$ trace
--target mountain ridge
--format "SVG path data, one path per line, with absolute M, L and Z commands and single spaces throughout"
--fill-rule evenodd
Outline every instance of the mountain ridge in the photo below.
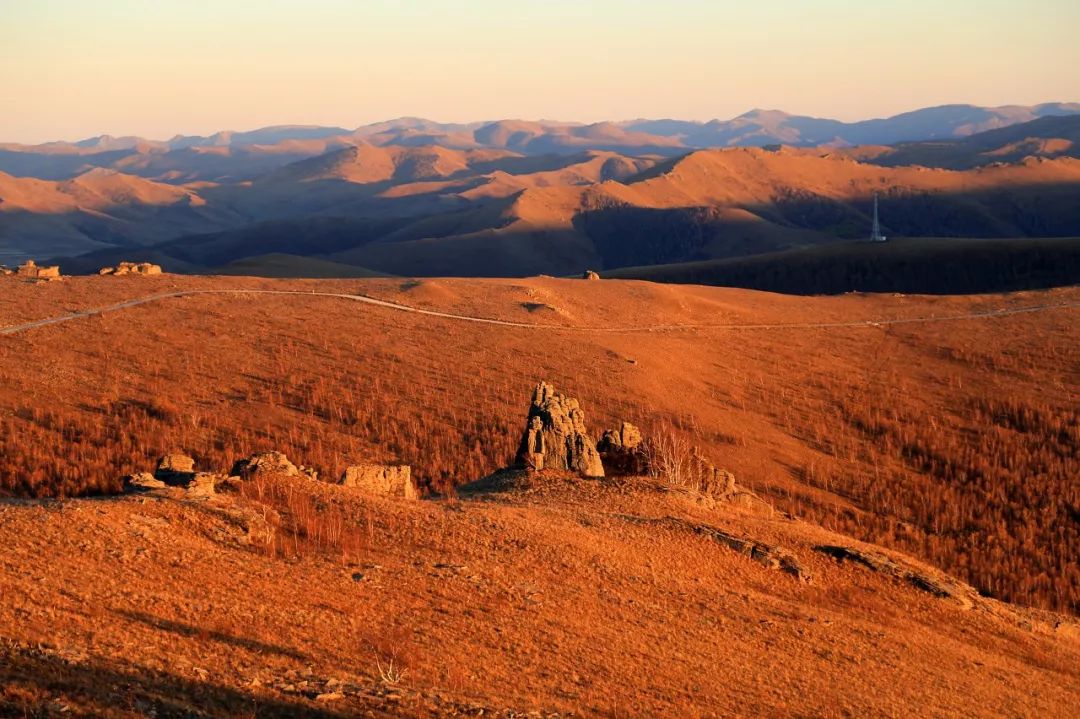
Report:
M 84 153 L 107 150 L 132 149 L 144 144 L 148 148 L 173 150 L 196 146 L 273 144 L 288 139 L 322 139 L 347 136 L 362 138 L 406 131 L 449 134 L 456 133 L 489 134 L 489 129 L 500 125 L 515 126 L 520 130 L 573 130 L 605 128 L 665 137 L 692 136 L 696 138 L 684 148 L 702 147 L 708 139 L 726 138 L 728 144 L 743 134 L 737 133 L 724 134 L 731 129 L 757 128 L 768 145 L 787 139 L 777 132 L 781 127 L 799 133 L 798 143 L 822 145 L 822 136 L 835 128 L 852 128 L 857 132 L 847 141 L 851 144 L 886 144 L 913 139 L 931 139 L 945 135 L 963 136 L 1049 116 L 1080 114 L 1080 102 L 1048 102 L 1034 105 L 1007 105 L 992 107 L 963 104 L 954 104 L 926 107 L 883 118 L 872 118 L 850 122 L 789 113 L 782 110 L 756 108 L 726 120 L 716 118 L 706 121 L 663 119 L 606 120 L 588 123 L 507 118 L 498 120 L 457 123 L 446 123 L 418 117 L 402 117 L 349 128 L 315 125 L 274 125 L 243 131 L 223 130 L 204 136 L 178 134 L 167 140 L 156 140 L 135 135 L 119 136 L 104 134 L 75 141 L 53 141 L 37 144 L 0 142 L 0 150 L 23 152 Z M 899 136 L 893 139 L 871 137 L 876 133 L 901 132 L 894 126 L 913 122 L 939 125 L 923 138 Z M 802 131 L 814 129 L 810 137 L 802 137 Z

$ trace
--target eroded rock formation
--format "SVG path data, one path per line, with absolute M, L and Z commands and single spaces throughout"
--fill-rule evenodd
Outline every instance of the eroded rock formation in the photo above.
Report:
M 158 265 L 146 262 L 141 263 L 127 262 L 120 262 L 116 267 L 103 267 L 98 272 L 99 275 L 127 275 L 131 274 L 144 275 L 158 275 L 162 273 L 162 268 Z
M 411 500 L 418 498 L 418 492 L 411 475 L 411 468 L 406 465 L 386 465 L 367 463 L 346 467 L 339 484 L 373 495 L 396 497 Z
M 165 482 L 154 477 L 154 475 L 148 472 L 137 472 L 122 478 L 124 491 L 134 492 L 149 491 L 166 487 Z
M 128 476 L 123 479 L 125 490 L 133 492 L 145 492 L 159 490 L 169 487 L 183 489 L 188 497 L 197 498 L 207 498 L 214 495 L 217 487 L 224 479 L 221 475 L 205 472 L 196 471 L 194 461 L 190 456 L 180 453 L 171 453 L 160 458 L 154 473 L 140 472 Z
M 573 471 L 587 477 L 604 477 L 604 469 L 594 441 L 588 434 L 584 422 L 584 414 L 577 400 L 556 392 L 552 386 L 540 381 L 535 390 L 517 456 L 517 464 L 539 471 L 547 469 Z
M 247 479 L 260 475 L 286 476 L 291 477 L 301 475 L 300 471 L 283 453 L 275 451 L 254 454 L 253 456 L 235 462 L 231 471 L 231 475 Z
M 648 474 L 649 462 L 642 434 L 636 426 L 628 422 L 623 422 L 619 429 L 609 429 L 604 432 L 597 444 L 597 449 L 601 457 L 604 468 L 609 475 L 624 476 L 639 476 Z
M 696 473 L 703 492 L 716 499 L 725 499 L 730 500 L 734 498 L 738 492 L 735 477 L 730 471 L 716 467 L 712 462 L 703 456 L 695 449 L 691 456 L 691 471 Z
M 159 459 L 157 467 L 154 473 L 154 478 L 171 485 L 184 485 L 193 479 L 195 475 L 194 462 L 193 458 L 181 453 L 169 453 Z
M 24 264 L 19 266 L 16 271 L 16 275 L 29 279 L 41 281 L 48 281 L 59 280 L 61 277 L 59 266 L 39 266 L 32 260 L 27 260 Z

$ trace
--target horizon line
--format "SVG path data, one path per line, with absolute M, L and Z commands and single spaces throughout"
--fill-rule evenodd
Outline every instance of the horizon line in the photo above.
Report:
M 951 103 L 923 106 L 890 115 L 850 120 L 840 120 L 830 117 L 792 113 L 781 109 L 756 107 L 726 119 L 715 117 L 706 120 L 681 118 L 673 116 L 655 117 L 641 116 L 623 119 L 604 119 L 591 122 L 574 120 L 559 120 L 546 118 L 530 119 L 519 117 L 460 121 L 450 120 L 436 120 L 428 116 L 406 114 L 359 124 L 352 129 L 340 125 L 298 122 L 294 123 L 285 122 L 258 126 L 247 129 L 219 129 L 206 134 L 177 132 L 167 139 L 157 139 L 135 133 L 116 134 L 105 132 L 90 135 L 77 139 L 55 139 L 36 142 L 0 141 L 0 145 L 17 145 L 32 147 L 55 144 L 77 144 L 106 138 L 115 140 L 132 138 L 154 143 L 168 143 L 181 138 L 208 138 L 220 134 L 240 134 L 280 128 L 341 129 L 348 133 L 354 133 L 371 126 L 410 120 L 428 122 L 440 125 L 475 125 L 480 127 L 499 122 L 525 122 L 582 127 L 604 124 L 623 125 L 640 122 L 681 122 L 705 126 L 714 122 L 730 122 L 753 114 L 766 113 L 779 113 L 791 118 L 831 121 L 847 125 L 892 119 L 916 112 L 954 107 L 965 107 L 983 110 L 1000 110 L 1012 108 L 1037 108 L 1055 105 L 1061 106 L 1076 105 L 1080 111 L 1080 100 L 1055 100 L 1030 104 L 1012 103 L 996 105 L 979 105 L 971 103 Z

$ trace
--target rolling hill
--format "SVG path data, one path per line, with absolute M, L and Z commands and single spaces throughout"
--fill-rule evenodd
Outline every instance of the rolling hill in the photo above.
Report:
M 51 253 L 76 255 L 117 246 L 140 246 L 159 242 L 162 238 L 207 230 L 239 222 L 230 210 L 209 206 L 196 189 L 157 182 L 97 167 L 69 180 L 53 181 L 14 177 L 0 173 L 0 245 L 8 255 L 17 259 Z
M 724 259 L 861 238 L 868 230 L 873 196 L 878 194 L 884 230 L 893 236 L 1010 238 L 1074 236 L 1080 232 L 1080 159 L 1034 157 L 962 171 L 911 166 L 891 167 L 857 161 L 843 152 L 799 148 L 703 150 L 664 162 L 600 152 L 563 156 L 529 157 L 503 151 L 379 147 L 366 144 L 295 163 L 251 183 L 223 186 L 192 184 L 174 190 L 189 195 L 204 219 L 221 216 L 227 229 L 147 243 L 132 230 L 159 231 L 172 210 L 146 213 L 144 224 L 131 225 L 119 247 L 65 263 L 75 269 L 127 259 L 177 259 L 176 269 L 210 268 L 271 252 L 307 256 L 390 274 L 500 276 L 579 273 L 585 266 L 598 269 Z M 65 216 L 26 215 L 61 221 Z
M 458 150 L 497 149 L 532 155 L 577 153 L 588 149 L 636 155 L 678 155 L 697 148 L 774 145 L 813 146 L 879 145 L 922 140 L 949 140 L 1047 117 L 1080 114 L 1080 103 L 1048 103 L 1040 105 L 987 108 L 968 105 L 951 105 L 922 109 L 888 118 L 848 123 L 795 115 L 773 110 L 755 110 L 731 119 L 696 122 L 673 120 L 642 120 L 585 124 L 568 122 L 513 120 L 467 123 L 442 123 L 416 118 L 403 118 L 355 128 L 304 126 L 278 126 L 243 132 L 224 131 L 207 136 L 177 136 L 167 140 L 103 136 L 76 142 L 52 142 L 39 145 L 0 144 L 0 173 L 54 180 L 67 179 L 94 167 L 104 167 L 161 181 L 182 183 L 196 181 L 231 182 L 249 180 L 290 163 L 346 147 L 364 144 L 403 147 L 441 147 Z
M 1071 716 L 1080 654 L 1077 499 L 1078 289 L 977 296 L 852 295 L 808 298 L 740 290 L 627 281 L 414 279 L 272 280 L 169 275 L 77 278 L 39 286 L 0 276 L 3 328 L 49 318 L 66 320 L 0 335 L 0 581 L 0 714 L 35 714 L 41 706 L 92 716 L 445 716 L 564 714 L 830 716 L 839 704 L 853 715 Z M 667 474 L 586 479 L 558 472 L 492 474 L 513 457 L 534 383 L 542 377 L 579 400 L 589 437 L 632 420 L 647 437 L 679 437 L 759 497 L 745 505 L 673 482 Z M 238 458 L 274 449 L 317 473 L 232 480 L 210 495 L 173 488 L 119 494 L 122 475 L 149 470 L 163 453 L 188 452 L 200 471 L 226 473 Z M 425 493 L 419 500 L 380 496 L 334 483 L 348 464 L 406 462 Z M 159 299 L 94 316 L 72 313 L 155 296 Z
M 1028 157 L 1080 157 L 1080 116 L 1051 116 L 1025 123 L 988 131 L 964 139 L 943 141 L 903 143 L 887 148 L 856 148 L 851 152 L 852 156 L 878 164 L 890 166 L 916 165 L 954 169 L 966 169 L 997 163 L 1010 163 L 1022 161 Z
M 303 257 L 368 271 L 402 275 L 524 276 L 720 260 L 860 239 L 868 232 L 873 196 L 878 195 L 885 233 L 895 237 L 1047 238 L 1080 236 L 1080 161 L 1073 149 L 1080 116 L 1050 116 L 954 140 L 845 148 L 779 146 L 698 150 L 671 157 L 597 149 L 622 142 L 639 148 L 642 132 L 627 125 L 502 122 L 452 126 L 452 133 L 474 139 L 457 149 L 430 139 L 418 144 L 382 144 L 396 131 L 432 134 L 436 125 L 420 120 L 386 123 L 344 136 L 309 128 L 279 128 L 245 137 L 276 145 L 242 145 L 231 135 L 133 154 L 117 163 L 136 172 L 189 154 L 223 171 L 249 154 L 261 158 L 248 180 L 180 182 L 185 171 L 174 165 L 165 172 L 168 183 L 106 168 L 88 169 L 68 181 L 0 176 L 0 235 L 6 260 L 55 257 L 73 272 L 126 260 L 148 260 L 178 271 L 204 271 L 267 254 Z M 992 123 L 1070 109 L 1060 106 L 985 115 L 966 110 L 967 125 L 950 125 L 952 134 Z M 79 146 L 80 158 L 119 151 L 130 142 L 106 139 Z M 787 118 L 774 113 L 753 117 L 779 133 Z M 679 134 L 679 123 L 663 121 L 647 133 Z M 922 116 L 929 123 L 947 111 Z

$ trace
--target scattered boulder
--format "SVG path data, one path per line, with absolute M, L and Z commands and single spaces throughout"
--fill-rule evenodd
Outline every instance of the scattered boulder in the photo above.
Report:
M 342 486 L 354 488 L 368 494 L 401 498 L 409 500 L 417 499 L 418 492 L 411 475 L 411 468 L 407 465 L 385 465 L 370 463 L 348 466 L 343 473 L 340 482 Z
M 154 477 L 169 485 L 185 485 L 195 477 L 194 460 L 189 456 L 179 453 L 165 454 L 159 459 L 157 467 L 154 473 Z
M 138 472 L 123 478 L 124 490 L 130 492 L 147 492 L 165 489 L 170 487 L 183 489 L 188 498 L 208 498 L 214 495 L 218 484 L 224 481 L 224 478 L 216 474 L 195 471 L 193 459 L 186 455 L 174 453 L 163 456 L 159 461 L 157 469 L 153 475 L 148 472 Z
M 604 476 L 604 468 L 594 441 L 588 434 L 584 422 L 584 415 L 577 400 L 556 392 L 553 387 L 542 381 L 537 386 L 534 392 L 516 460 L 520 466 L 539 471 L 547 469 L 572 471 L 587 477 L 600 478 Z
M 198 472 L 183 486 L 189 498 L 208 498 L 214 495 L 216 491 L 216 485 L 225 478 L 219 475 L 203 472 Z
M 271 451 L 253 455 L 245 459 L 241 459 L 234 463 L 230 474 L 244 479 L 249 479 L 259 475 L 269 475 L 295 477 L 301 474 L 300 470 L 281 452 Z
M 609 474 L 617 476 L 639 476 L 647 474 L 649 470 L 648 456 L 642 434 L 636 426 L 628 422 L 623 422 L 620 428 L 606 430 L 596 445 L 605 469 Z
M 141 492 L 154 490 L 163 488 L 167 486 L 163 481 L 154 477 L 154 475 L 148 472 L 139 472 L 123 477 L 124 491 L 131 492 Z
M 586 270 L 583 274 L 583 279 L 588 280 L 597 280 L 601 279 L 599 274 L 592 270 Z
M 131 274 L 146 275 L 160 275 L 163 269 L 158 265 L 146 262 L 141 263 L 125 262 L 120 262 L 116 267 L 103 267 L 98 272 L 99 275 L 127 275 Z

